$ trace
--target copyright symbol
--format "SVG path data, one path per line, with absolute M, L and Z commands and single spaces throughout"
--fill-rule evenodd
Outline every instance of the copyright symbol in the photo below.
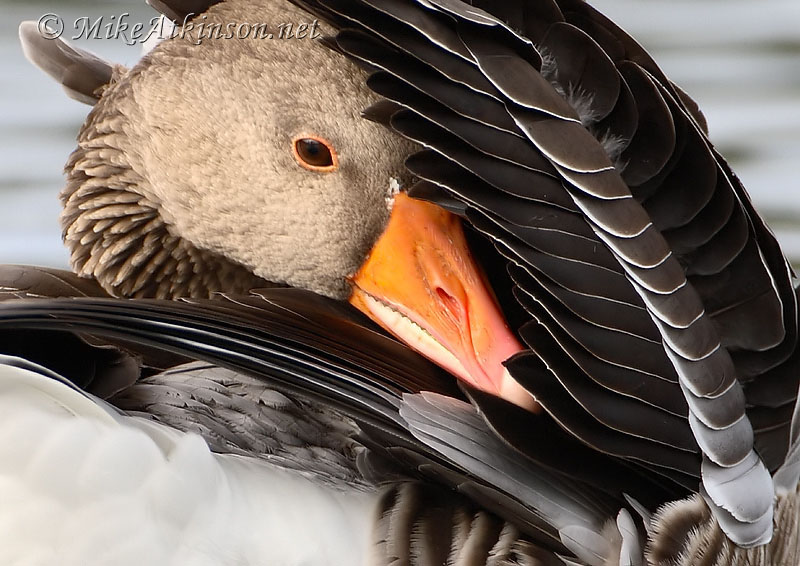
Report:
M 62 34 L 64 30 L 64 23 L 62 18 L 56 14 L 49 13 L 40 17 L 37 23 L 37 27 L 38 31 L 43 38 L 51 40 L 59 38 Z

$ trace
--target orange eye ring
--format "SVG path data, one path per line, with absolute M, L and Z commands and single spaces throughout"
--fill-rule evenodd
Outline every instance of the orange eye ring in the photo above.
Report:
M 303 135 L 297 137 L 292 140 L 292 150 L 295 158 L 299 165 L 309 170 L 317 172 L 332 172 L 338 168 L 338 158 L 332 144 L 323 138 L 312 135 Z

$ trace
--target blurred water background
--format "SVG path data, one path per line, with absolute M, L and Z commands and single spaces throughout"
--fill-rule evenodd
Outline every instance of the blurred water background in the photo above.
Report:
M 667 74 L 698 101 L 709 122 L 712 140 L 731 162 L 761 212 L 765 214 L 795 266 L 800 265 L 800 189 L 795 172 L 800 158 L 800 2 L 796 0 L 594 0 L 593 4 L 637 38 L 651 52 Z M 57 13 L 68 24 L 64 37 L 73 35 L 72 23 L 79 18 L 129 14 L 128 21 L 147 23 L 156 14 L 141 0 L 121 0 L 100 2 L 59 0 L 40 1 L 0 0 L 0 263 L 27 263 L 66 267 L 68 258 L 62 247 L 58 222 L 58 193 L 63 184 L 62 167 L 74 147 L 76 134 L 90 107 L 67 98 L 56 83 L 27 63 L 16 39 L 18 22 L 27 19 L 38 20 L 44 13 Z M 85 39 L 74 42 L 112 61 L 130 65 L 138 59 L 141 45 L 126 45 L 124 40 Z

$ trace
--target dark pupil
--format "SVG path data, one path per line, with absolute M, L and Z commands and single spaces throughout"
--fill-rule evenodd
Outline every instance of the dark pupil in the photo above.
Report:
M 322 167 L 329 166 L 333 164 L 330 152 L 324 144 L 314 139 L 302 139 L 297 141 L 298 152 L 303 160 L 310 165 Z

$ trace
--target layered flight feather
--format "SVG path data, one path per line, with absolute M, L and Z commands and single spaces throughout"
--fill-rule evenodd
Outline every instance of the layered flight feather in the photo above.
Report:
M 462 201 L 463 215 L 505 255 L 515 295 L 532 320 L 519 329 L 530 350 L 508 362 L 511 372 L 564 428 L 595 449 L 626 459 L 693 491 L 700 479 L 728 534 L 741 545 L 759 544 L 770 538 L 772 509 L 769 471 L 776 471 L 789 449 L 790 415 L 797 393 L 797 303 L 791 271 L 773 236 L 753 208 L 741 184 L 707 138 L 706 123 L 696 104 L 664 75 L 646 52 L 619 28 L 583 2 L 461 2 L 446 0 L 325 0 L 299 3 L 338 27 L 337 47 L 374 70 L 367 84 L 394 104 L 366 114 L 426 148 L 408 159 L 408 168 L 423 180 L 422 197 Z

